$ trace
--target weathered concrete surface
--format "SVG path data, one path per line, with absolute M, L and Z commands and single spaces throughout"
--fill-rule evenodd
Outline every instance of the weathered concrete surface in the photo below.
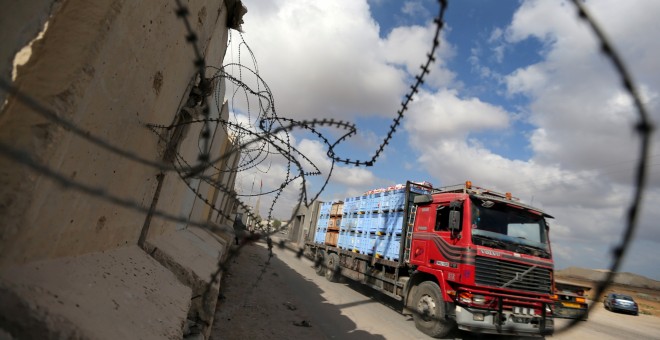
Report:
M 17 338 L 94 338 L 107 339 L 142 338 L 181 338 L 187 317 L 211 323 L 219 284 L 214 284 L 207 307 L 195 295 L 207 284 L 221 257 L 225 256 L 234 236 L 223 232 L 220 237 L 183 223 L 148 216 L 144 211 L 153 205 L 157 209 L 195 222 L 216 221 L 225 223 L 230 212 L 227 196 L 206 183 L 182 178 L 176 172 L 145 164 L 163 160 L 163 143 L 146 125 L 151 124 L 168 126 L 176 120 L 198 70 L 183 21 L 175 15 L 176 2 L 168 0 L 140 1 L 114 0 L 41 0 L 13 4 L 17 20 L 0 20 L 0 33 L 12 35 L 0 49 L 0 77 L 6 78 L 13 54 L 34 38 L 46 21 L 49 25 L 42 38 L 33 44 L 31 59 L 19 69 L 14 86 L 60 118 L 68 120 L 82 131 L 82 136 L 39 114 L 12 96 L 0 113 L 0 140 L 72 182 L 104 191 L 108 195 L 132 202 L 130 209 L 103 197 L 91 196 L 61 185 L 9 158 L 0 157 L 0 337 L 7 333 Z M 241 1 L 186 1 L 190 22 L 207 65 L 220 67 L 225 54 L 229 27 L 240 20 L 234 13 L 244 13 Z M 178 146 L 177 165 L 196 164 L 199 151 L 201 124 L 192 124 Z M 221 125 L 212 126 L 211 155 L 212 159 L 234 147 Z M 90 142 L 84 135 L 98 138 L 145 161 L 139 162 Z M 238 156 L 216 165 L 224 171 L 235 168 Z M 219 110 L 212 104 L 211 117 L 228 117 L 226 104 Z M 220 179 L 227 188 L 233 188 L 235 174 Z M 145 240 L 150 254 L 134 245 Z M 212 177 L 218 170 L 209 168 L 204 174 Z M 12 15 L 3 11 L 0 18 Z
M 72 258 L 64 258 L 34 262 L 24 266 L 5 268 L 0 273 L 0 326 L 19 339 L 80 338 L 109 339 L 181 339 L 182 330 L 190 304 L 191 289 L 180 283 L 169 270 L 163 267 L 136 245 L 105 252 L 92 253 Z
M 161 155 L 157 136 L 146 128 L 146 123 L 170 125 L 177 114 L 190 82 L 196 72 L 193 49 L 186 41 L 187 32 L 181 19 L 175 16 L 175 1 L 149 1 L 101 0 L 97 1 L 67 0 L 61 2 L 42 39 L 33 45 L 32 58 L 19 70 L 15 86 L 62 118 L 67 119 L 87 133 L 149 161 L 158 161 Z M 0 232 L 0 267 L 44 259 L 71 256 L 110 249 L 136 243 L 145 219 L 145 212 L 120 207 L 104 199 L 87 196 L 75 190 L 69 190 L 9 159 L 0 156 L 0 214 L 2 221 Z M 129 159 L 94 144 L 36 113 L 12 96 L 0 115 L 0 141 L 21 150 L 53 171 L 79 183 L 104 190 L 109 194 L 131 201 L 139 208 L 148 209 L 154 196 L 159 169 Z M 206 53 L 208 65 L 221 66 L 226 40 L 226 8 L 223 1 L 200 0 L 187 3 L 190 14 L 189 19 L 197 35 L 200 49 Z M 181 152 L 188 160 L 196 161 L 198 148 L 187 147 L 197 143 L 201 125 L 190 128 L 189 140 Z M 163 206 L 164 211 L 179 213 L 182 209 L 181 190 L 174 193 L 173 209 Z M 35 13 L 42 16 L 47 6 L 35 4 Z M 6 31 L 5 22 L 0 22 L 0 31 Z M 170 230 L 153 230 L 156 235 Z M 189 216 L 194 220 L 201 220 L 200 216 Z M 12 40 L 23 43 L 26 39 Z
M 195 323 L 205 337 L 209 335 L 215 311 L 220 285 L 220 275 L 216 275 L 216 281 L 210 286 L 211 279 L 218 269 L 219 264 L 228 254 L 231 244 L 228 240 L 233 241 L 233 229 L 228 227 L 222 228 L 224 237 L 217 236 L 207 230 L 195 227 L 189 228 L 150 239 L 145 245 L 145 250 L 155 259 L 174 274 L 183 284 L 192 289 L 192 304 L 188 314 L 188 319 Z

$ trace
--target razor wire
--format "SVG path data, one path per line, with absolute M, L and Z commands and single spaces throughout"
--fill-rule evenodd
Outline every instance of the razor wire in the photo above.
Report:
M 400 125 L 409 106 L 430 71 L 429 67 L 435 60 L 435 53 L 440 44 L 439 37 L 443 27 L 447 1 L 439 0 L 439 12 L 434 21 L 436 29 L 427 58 L 396 113 L 385 137 L 372 156 L 353 161 L 336 153 L 336 147 L 357 134 L 357 128 L 353 123 L 329 119 L 298 121 L 277 115 L 273 96 L 265 81 L 259 75 L 256 57 L 239 32 L 239 61 L 218 67 L 208 66 L 200 48 L 198 38 L 188 19 L 189 9 L 177 0 L 176 14 L 184 23 L 187 41 L 195 53 L 194 63 L 197 75 L 194 86 L 200 93 L 194 107 L 202 112 L 202 119 L 194 119 L 169 125 L 145 124 L 160 142 L 167 143 L 171 140 L 168 134 L 177 128 L 200 124 L 199 153 L 195 164 L 191 164 L 177 151 L 172 162 L 155 161 L 89 133 L 4 80 L 0 80 L 0 89 L 26 106 L 32 111 L 90 143 L 128 160 L 148 166 L 163 173 L 174 172 L 203 203 L 228 220 L 233 220 L 231 213 L 218 208 L 191 184 L 191 179 L 197 179 L 226 194 L 257 223 L 259 233 L 244 237 L 240 245 L 230 249 L 228 259 L 219 262 L 204 295 L 204 299 L 211 298 L 208 293 L 232 259 L 238 256 L 242 247 L 263 238 L 270 244 L 272 235 L 278 231 L 270 223 L 275 205 L 287 187 L 298 184 L 298 203 L 292 214 L 293 218 L 301 206 L 308 206 L 320 197 L 330 181 L 336 164 L 370 167 L 375 165 Z M 601 45 L 601 52 L 611 60 L 624 88 L 633 99 L 640 120 L 634 130 L 641 140 L 635 180 L 634 195 L 626 216 L 626 226 L 619 245 L 613 251 L 613 258 L 609 273 L 595 291 L 599 298 L 612 281 L 629 246 L 637 226 L 637 220 L 646 182 L 646 171 L 653 126 L 633 80 L 624 63 L 596 21 L 578 0 L 572 0 L 580 18 L 588 23 Z M 65 188 L 75 190 L 87 195 L 100 198 L 115 205 L 175 222 L 219 232 L 223 229 L 207 221 L 195 221 L 186 216 L 179 216 L 162 210 L 145 208 L 137 201 L 117 196 L 106 189 L 74 180 L 41 163 L 29 153 L 0 141 L 0 154 L 31 169 Z M 213 178 L 213 174 L 245 171 L 263 166 L 270 167 L 269 157 L 283 157 L 287 165 L 285 178 L 277 188 L 256 194 L 239 193 Z M 232 99 L 239 95 L 258 98 L 257 116 L 253 119 L 259 124 L 245 126 L 220 118 L 211 118 L 208 99 L 213 94 L 220 113 L 221 79 L 235 85 L 235 91 L 231 94 Z M 310 159 L 292 145 L 289 133 L 298 130 L 308 132 L 320 140 L 326 148 L 332 166 L 326 175 Z M 213 158 L 211 154 L 211 122 L 235 134 L 236 144 L 234 150 Z M 275 195 L 267 212 L 266 226 L 261 226 L 261 217 L 252 213 L 249 206 L 241 199 L 266 195 Z M 318 191 L 309 193 L 307 182 L 309 176 L 324 176 L 324 183 Z M 346 131 L 334 141 L 319 131 L 320 126 Z M 215 166 L 233 157 L 239 157 L 238 167 L 226 170 Z M 240 47 L 246 47 L 254 69 L 241 64 Z M 303 248 L 294 249 L 281 242 L 276 246 L 295 253 L 298 258 L 305 256 Z M 244 74 L 258 79 L 256 88 L 251 87 L 243 80 Z M 238 67 L 238 75 L 229 74 L 227 68 Z M 573 321 L 566 328 L 555 330 L 561 332 L 576 325 L 579 321 Z M 316 257 L 314 266 L 326 267 L 323 263 Z M 251 117 L 252 110 L 249 105 L 246 113 Z M 208 169 L 216 172 L 210 175 L 205 174 Z M 253 283 L 256 289 L 260 278 Z M 305 167 L 311 167 L 312 171 L 305 171 Z M 207 78 L 211 70 L 214 74 Z

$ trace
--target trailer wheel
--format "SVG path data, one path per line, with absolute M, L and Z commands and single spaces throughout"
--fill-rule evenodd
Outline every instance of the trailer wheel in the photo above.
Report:
M 414 310 L 413 317 L 417 329 L 430 336 L 436 338 L 444 337 L 452 331 L 453 327 L 452 323 L 445 319 L 444 302 L 439 287 L 435 282 L 429 281 L 424 281 L 417 287 L 413 301 L 414 305 Z
M 339 256 L 335 253 L 333 253 L 328 255 L 325 268 L 326 266 L 325 276 L 328 281 L 333 282 L 338 282 L 341 276 L 340 273 L 339 260 Z
M 324 276 L 326 272 L 325 268 L 325 252 L 321 250 L 319 250 L 316 255 L 314 266 L 315 266 L 315 270 L 316 274 L 320 276 Z

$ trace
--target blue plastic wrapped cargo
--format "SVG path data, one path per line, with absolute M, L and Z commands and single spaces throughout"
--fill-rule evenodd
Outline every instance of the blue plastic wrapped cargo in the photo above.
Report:
M 362 229 L 364 233 L 370 233 L 374 225 L 374 214 L 370 213 L 365 213 L 365 217 L 364 222 L 363 229 Z
M 329 215 L 327 215 L 323 214 L 325 215 L 320 215 L 317 223 L 317 227 L 323 228 L 327 228 L 329 220 Z
M 387 233 L 387 226 L 388 218 L 387 220 L 388 214 L 386 213 L 380 213 L 372 215 L 372 222 L 370 230 L 370 232 L 379 234 L 383 234 Z
M 358 200 L 357 201 L 357 208 L 358 212 L 364 212 L 368 211 L 369 207 L 369 196 L 367 195 L 363 195 L 365 196 L 360 196 Z
M 380 211 L 380 208 L 382 193 L 376 193 L 369 195 L 368 203 L 369 211 L 373 212 Z
M 402 232 L 402 230 L 404 222 L 404 212 L 402 211 L 394 211 L 389 214 L 389 217 L 390 223 L 388 233 L 396 234 L 400 235 Z
M 342 231 L 346 231 L 354 229 L 351 227 L 353 223 L 353 216 L 348 214 L 344 214 L 343 218 L 341 219 L 340 230 Z
M 356 242 L 356 235 L 359 235 L 354 232 L 350 231 L 351 232 L 347 232 L 347 237 L 345 245 L 347 250 L 351 251 L 357 247 Z
M 374 234 L 364 234 L 363 243 L 361 252 L 368 255 L 373 255 L 375 252 L 377 245 L 378 236 Z
M 364 213 L 364 214 L 357 215 L 357 220 L 356 224 L 355 231 L 359 233 L 367 231 L 368 226 L 370 218 L 369 214 Z
M 346 215 L 342 220 L 342 227 L 341 225 L 342 230 L 353 231 L 355 231 L 355 229 L 357 225 L 357 221 L 358 215 L 354 214 L 350 214 L 352 215 Z
M 371 213 L 369 217 L 368 230 L 368 232 L 373 233 L 378 228 L 378 224 L 379 214 L 377 213 Z
M 352 233 L 352 237 L 350 239 L 351 244 L 350 245 L 350 249 L 355 252 L 359 252 L 362 246 L 362 234 L 354 233 Z
M 330 210 L 332 205 L 332 202 L 325 202 L 321 204 L 321 206 L 319 212 L 320 215 L 326 215 L 330 214 Z
M 338 239 L 338 247 L 342 249 L 348 249 L 349 247 L 349 232 L 345 231 L 340 231 Z
M 392 235 L 390 238 L 390 245 L 387 250 L 385 257 L 389 260 L 395 261 L 399 259 L 400 244 L 401 236 L 402 235 Z
M 342 214 L 345 216 L 350 211 L 352 203 L 352 199 L 350 198 L 345 198 L 343 201 L 343 203 L 344 201 Z
M 383 192 L 380 199 L 380 207 L 381 211 L 388 211 L 391 207 L 390 196 L 390 192 L 388 191 L 384 192 Z
M 326 231 L 328 231 L 324 228 L 317 228 L 315 236 L 315 242 L 318 243 L 324 244 L 325 242 Z
M 378 240 L 377 241 L 376 254 L 380 257 L 384 258 L 389 254 L 389 250 L 392 245 L 391 244 L 391 239 L 390 235 L 385 235 L 383 236 L 379 236 Z
M 396 189 L 398 190 L 393 190 L 389 192 L 390 202 L 390 209 L 393 210 L 400 210 L 404 209 L 405 205 L 405 189 Z
M 344 211 L 343 209 L 344 214 L 352 214 L 357 212 L 358 210 L 358 201 L 359 197 L 348 197 L 350 198 L 345 198 L 344 205 Z

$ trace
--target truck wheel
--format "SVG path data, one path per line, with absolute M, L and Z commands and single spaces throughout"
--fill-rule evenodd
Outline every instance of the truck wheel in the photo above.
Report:
M 326 263 L 326 269 L 325 276 L 328 281 L 333 282 L 338 282 L 341 276 L 340 273 L 339 260 L 339 256 L 334 253 L 328 255 Z
M 436 338 L 444 337 L 452 331 L 453 327 L 452 323 L 445 319 L 444 301 L 443 301 L 439 286 L 435 282 L 425 281 L 417 287 L 414 298 L 414 310 L 413 317 L 417 329 L 430 336 Z
M 324 251 L 318 251 L 316 255 L 315 262 L 315 270 L 316 274 L 320 276 L 324 276 L 326 272 L 325 262 L 325 255 Z

